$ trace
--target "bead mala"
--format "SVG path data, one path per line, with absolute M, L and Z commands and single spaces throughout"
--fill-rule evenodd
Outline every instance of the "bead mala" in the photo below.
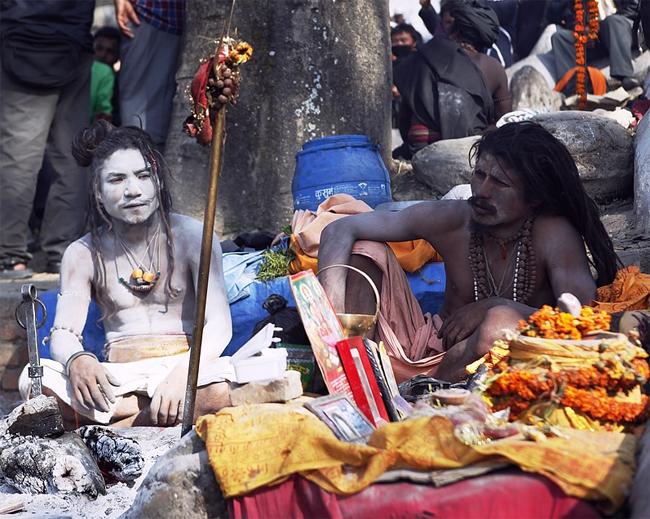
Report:
M 469 259 L 473 277 L 474 302 L 491 297 L 500 297 L 504 295 L 499 288 L 490 283 L 491 273 L 484 246 L 486 236 L 498 242 L 502 250 L 506 250 L 508 244 L 514 243 L 514 269 L 512 283 L 507 287 L 512 286 L 511 299 L 517 302 L 525 303 L 532 296 L 536 283 L 536 257 L 532 241 L 532 229 L 534 217 L 526 220 L 516 235 L 508 239 L 500 239 L 481 232 L 474 231 L 470 232 Z

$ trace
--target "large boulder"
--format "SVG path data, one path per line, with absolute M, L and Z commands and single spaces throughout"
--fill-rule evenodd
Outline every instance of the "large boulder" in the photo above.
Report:
M 545 78 L 538 70 L 531 66 L 524 66 L 515 73 L 511 80 L 510 87 L 512 98 L 512 104 L 513 110 L 531 109 L 543 112 L 552 112 L 559 111 L 562 105 L 562 95 L 551 88 Z
M 634 214 L 637 231 L 650 235 L 650 116 L 646 116 L 641 121 L 638 127 L 634 143 Z
M 419 200 L 430 200 L 438 198 L 434 192 L 426 185 L 416 178 L 412 165 L 405 161 L 391 160 L 389 169 L 391 180 L 391 190 L 393 200 L 398 202 Z
M 614 199 L 629 197 L 632 193 L 634 172 L 633 163 L 633 138 L 622 126 L 612 119 L 588 113 L 576 111 L 565 111 L 537 115 L 533 118 L 567 146 L 575 161 L 587 192 L 598 202 L 606 202 Z M 413 159 L 413 166 L 416 178 L 429 187 L 438 195 L 443 195 L 456 185 L 468 183 L 471 173 L 468 158 L 469 150 L 478 137 L 440 141 L 428 146 L 416 154 Z
M 226 502 L 209 464 L 204 442 L 192 431 L 182 438 L 178 445 L 159 458 L 142 482 L 132 506 L 120 519 L 192 519 L 227 518 L 228 514 Z
M 480 137 L 473 136 L 460 139 L 441 140 L 428 146 L 416 153 L 412 160 L 413 169 L 416 179 L 431 189 L 434 194 L 442 196 L 458 184 L 468 183 L 471 173 L 469 162 L 469 154 L 472 146 Z
M 534 119 L 565 144 L 576 162 L 580 176 L 587 191 L 595 200 L 602 203 L 618 198 L 625 198 L 632 195 L 634 167 L 633 137 L 619 124 L 614 120 L 586 112 L 574 111 L 565 111 L 538 115 Z

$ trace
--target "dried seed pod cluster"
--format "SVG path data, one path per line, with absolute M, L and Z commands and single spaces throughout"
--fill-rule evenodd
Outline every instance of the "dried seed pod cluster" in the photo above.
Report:
M 212 128 L 216 113 L 229 103 L 234 105 L 237 99 L 241 77 L 239 67 L 251 58 L 253 50 L 251 45 L 246 42 L 227 37 L 220 44 L 216 56 L 202 61 L 190 87 L 191 115 L 184 121 L 184 130 L 202 144 L 209 144 L 212 138 Z

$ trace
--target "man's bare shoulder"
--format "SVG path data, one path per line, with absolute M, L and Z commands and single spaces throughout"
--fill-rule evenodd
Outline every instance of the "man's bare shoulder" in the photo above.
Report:
M 584 242 L 582 237 L 576 228 L 564 217 L 543 215 L 536 218 L 533 230 L 533 235 L 536 245 L 536 250 L 546 251 L 550 254 L 555 254 L 562 251 L 574 251 L 576 248 L 584 250 Z
M 70 261 L 87 261 L 92 264 L 92 252 L 93 247 L 91 235 L 89 233 L 69 244 L 64 253 L 63 258 L 64 262 L 66 258 Z
M 535 220 L 534 226 L 535 232 L 543 236 L 547 239 L 557 239 L 553 235 L 547 233 L 563 233 L 563 236 L 570 235 L 578 237 L 580 236 L 577 230 L 565 217 L 550 215 L 540 215 Z
M 61 267 L 61 281 L 63 286 L 66 280 L 70 280 L 71 278 L 75 278 L 79 280 L 86 279 L 90 280 L 93 276 L 93 259 L 92 252 L 93 246 L 90 234 L 87 234 L 68 245 L 63 255 Z

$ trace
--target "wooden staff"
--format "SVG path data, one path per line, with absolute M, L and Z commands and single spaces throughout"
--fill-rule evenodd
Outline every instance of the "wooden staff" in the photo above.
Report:
M 186 388 L 181 436 L 192 430 L 202 342 L 205 319 L 205 313 L 214 233 L 214 224 L 216 211 L 218 182 L 223 160 L 223 149 L 225 137 L 226 103 L 217 111 L 211 146 L 209 185 L 204 217 L 202 241 L 197 289 L 196 316 L 193 332 L 193 341 L 190 353 L 188 376 Z M 216 58 L 214 67 L 218 66 Z

